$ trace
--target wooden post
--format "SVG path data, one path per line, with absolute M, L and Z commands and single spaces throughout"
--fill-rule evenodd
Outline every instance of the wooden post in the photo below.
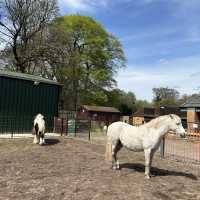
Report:
M 160 154 L 161 158 L 164 158 L 165 150 L 165 137 L 163 137 L 162 141 L 161 139 L 160 150 Z
M 88 139 L 90 142 L 91 138 L 91 118 L 89 121 L 89 128 Z

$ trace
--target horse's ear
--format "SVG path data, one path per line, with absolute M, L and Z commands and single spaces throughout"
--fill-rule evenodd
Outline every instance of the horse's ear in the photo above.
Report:
M 172 114 L 169 115 L 171 119 L 175 119 L 174 118 Z

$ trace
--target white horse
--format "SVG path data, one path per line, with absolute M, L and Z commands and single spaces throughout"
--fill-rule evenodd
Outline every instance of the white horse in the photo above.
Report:
M 158 148 L 160 144 L 162 139 L 168 131 L 173 131 L 180 136 L 185 137 L 186 133 L 182 125 L 180 117 L 171 113 L 170 115 L 161 116 L 155 119 L 154 119 L 147 123 L 138 127 L 133 126 L 123 122 L 115 122 L 111 124 L 108 128 L 107 133 L 106 158 L 107 161 L 112 161 L 112 165 L 113 169 L 119 169 L 119 162 L 117 158 L 117 153 L 123 146 L 133 151 L 139 152 L 140 151 L 144 151 L 145 157 L 145 177 L 149 179 L 150 177 L 150 170 L 154 153 Z
M 45 129 L 45 125 L 44 116 L 41 114 L 37 114 L 37 115 L 34 120 L 34 134 L 35 134 L 33 143 L 36 144 L 40 143 L 39 144 L 41 145 L 45 143 L 44 137 Z

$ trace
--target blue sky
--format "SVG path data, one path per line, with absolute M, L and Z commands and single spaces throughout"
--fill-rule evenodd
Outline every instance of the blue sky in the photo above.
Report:
M 89 15 L 104 25 L 105 28 L 119 38 L 124 48 L 125 54 L 127 58 L 127 67 L 119 72 L 115 79 L 118 81 L 118 87 L 126 91 L 133 91 L 136 95 L 138 99 L 143 99 L 152 100 L 152 88 L 161 86 L 166 87 L 172 87 L 177 89 L 182 94 L 186 93 L 191 94 L 199 91 L 200 83 L 200 0 L 59 0 L 60 11 L 62 15 L 73 14 Z

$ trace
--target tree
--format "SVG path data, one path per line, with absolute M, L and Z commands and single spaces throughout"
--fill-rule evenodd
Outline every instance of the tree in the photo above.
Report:
M 152 104 L 146 100 L 137 100 L 135 104 L 136 110 L 135 111 L 139 110 L 146 107 L 152 107 Z
M 161 87 L 159 88 L 153 88 L 153 94 L 154 98 L 153 99 L 155 106 L 160 107 L 162 105 L 176 105 L 179 98 L 180 94 L 176 89 L 165 87 Z
M 65 92 L 63 97 L 65 100 L 66 109 L 72 109 L 76 110 L 80 104 L 104 104 L 107 100 L 106 91 L 116 85 L 116 81 L 113 78 L 118 69 L 125 66 L 125 58 L 122 47 L 118 39 L 106 31 L 103 26 L 90 17 L 77 15 L 58 17 L 49 28 L 49 31 L 47 37 L 48 48 L 46 52 L 46 59 L 51 67 L 53 72 L 59 81 L 64 84 L 64 88 Z
M 7 45 L 5 52 L 7 56 L 10 55 L 10 60 L 13 65 L 14 69 L 21 72 L 30 72 L 30 69 L 34 63 L 42 57 L 43 51 L 41 51 L 42 47 L 42 43 L 41 42 L 44 36 L 46 26 L 54 19 L 57 14 L 58 10 L 57 4 L 57 0 L 21 0 L 4 0 L 0 5 L 1 12 L 0 13 L 0 30 L 1 38 Z
M 130 115 L 134 112 L 136 111 L 136 97 L 134 93 L 132 92 L 126 92 L 122 90 L 118 89 L 114 89 L 112 90 L 107 92 L 108 99 L 108 103 L 107 101 L 106 105 L 111 106 L 118 108 L 123 115 Z

